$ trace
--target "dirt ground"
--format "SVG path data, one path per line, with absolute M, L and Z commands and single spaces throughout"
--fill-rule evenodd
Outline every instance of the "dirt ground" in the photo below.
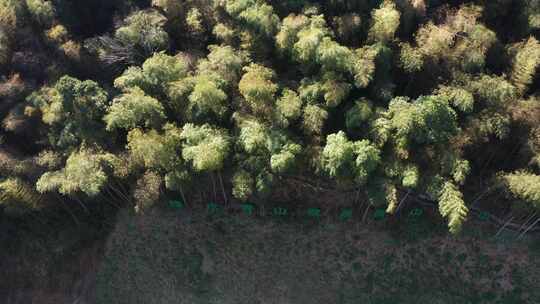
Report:
M 409 303 L 540 303 L 540 253 L 537 236 L 518 241 L 513 233 L 501 233 L 496 238 L 494 229 L 475 224 L 468 226 L 460 237 L 450 237 L 444 227 L 426 216 L 418 220 L 405 219 L 376 221 L 369 216 L 365 222 L 357 218 L 344 222 L 327 219 L 315 220 L 256 218 L 239 214 L 208 217 L 204 212 L 186 212 L 158 209 L 143 216 L 134 216 L 124 212 L 119 215 L 117 225 L 107 243 L 105 255 L 97 275 L 94 303 L 102 304 L 125 303 L 254 304 Z

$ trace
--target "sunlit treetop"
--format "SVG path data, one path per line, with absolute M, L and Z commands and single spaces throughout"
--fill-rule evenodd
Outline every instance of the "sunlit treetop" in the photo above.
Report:
M 345 72 L 349 71 L 351 65 L 353 64 L 351 60 L 354 53 L 348 48 L 340 45 L 329 37 L 324 37 L 318 47 L 316 54 L 316 61 L 321 65 L 323 69 L 333 71 Z
M 510 193 L 514 196 L 525 201 L 535 207 L 540 209 L 540 176 L 530 172 L 524 171 L 520 171 L 512 173 L 506 174 L 501 174 L 500 178 Z
M 224 2 L 225 11 L 234 18 L 240 21 L 250 28 L 259 33 L 268 37 L 272 36 L 277 32 L 280 22 L 279 18 L 274 12 L 273 7 L 264 1 L 252 0 L 228 0 Z
M 303 15 L 290 14 L 282 20 L 282 24 L 278 33 L 275 38 L 277 48 L 282 52 L 290 52 L 292 49 L 298 38 L 297 35 L 299 31 L 309 24 L 309 18 Z
M 208 47 L 209 53 L 206 59 L 203 59 L 198 62 L 197 73 L 204 75 L 210 73 L 216 73 L 230 84 L 238 81 L 242 71 L 242 67 L 249 62 L 249 56 L 243 51 L 237 50 L 227 45 L 211 45 Z
M 288 89 L 283 89 L 281 96 L 276 103 L 277 111 L 276 119 L 281 126 L 286 127 L 296 120 L 301 116 L 302 112 L 303 101 L 295 91 Z
M 238 85 L 238 89 L 244 98 L 247 106 L 253 113 L 266 114 L 272 111 L 273 104 L 275 101 L 275 95 L 278 89 L 278 85 L 273 82 L 273 78 L 275 77 L 275 72 L 267 67 L 253 63 L 243 69 L 244 73 Z
M 372 24 L 368 34 L 369 40 L 384 43 L 388 42 L 393 39 L 396 32 L 399 26 L 400 22 L 400 13 L 397 9 L 393 1 L 389 0 L 385 0 L 378 9 L 372 11 Z
M 56 12 L 54 7 L 52 1 L 38 0 L 26 0 L 26 4 L 31 15 L 33 19 L 37 21 L 41 26 L 47 27 L 51 25 L 55 17 Z
M 341 178 L 354 178 L 358 182 L 365 183 L 370 173 L 374 171 L 380 161 L 380 151 L 367 140 L 363 140 L 355 142 L 349 140 L 343 131 L 337 133 L 328 135 L 324 149 L 321 155 L 321 163 L 322 169 L 332 177 Z
M 164 170 L 170 171 L 176 166 L 182 163 L 180 152 L 181 150 L 181 140 L 180 135 L 182 130 L 169 122 L 163 127 L 163 132 L 159 132 L 152 130 L 145 132 L 140 129 L 134 129 L 129 132 L 127 138 L 129 151 L 136 161 L 140 161 L 147 169 Z
M 149 128 L 159 128 L 166 119 L 163 105 L 156 99 L 147 95 L 138 87 L 134 87 L 114 99 L 107 113 L 104 117 L 107 130 L 124 129 L 128 130 L 139 126 Z
M 167 19 L 157 11 L 153 10 L 147 10 L 145 11 L 138 11 L 132 14 L 125 19 L 125 24 L 117 29 L 115 33 L 115 37 L 126 44 L 135 46 L 144 49 L 146 54 L 150 54 L 157 51 L 166 50 L 169 46 L 169 38 L 168 33 L 163 29 Z
M 138 87 L 142 89 L 147 93 L 156 96 L 166 93 L 167 90 L 170 83 L 181 79 L 187 76 L 188 72 L 188 64 L 184 59 L 179 56 L 172 56 L 168 55 L 163 52 L 158 52 L 144 62 L 141 68 L 137 67 L 128 67 L 120 77 L 115 79 L 114 83 L 115 87 L 124 90 L 128 90 L 134 87 Z
M 96 82 L 90 80 L 82 81 L 69 76 L 64 76 L 58 80 L 56 84 L 52 87 L 44 87 L 30 95 L 26 100 L 41 111 L 43 122 L 51 126 L 49 132 L 51 143 L 56 146 L 72 146 L 86 140 L 93 140 L 103 126 L 100 121 L 107 110 L 109 102 L 108 95 Z
M 293 46 L 293 55 L 294 59 L 301 63 L 305 63 L 308 64 L 316 61 L 317 51 L 324 37 L 330 36 L 330 31 L 322 15 L 310 17 L 309 25 L 306 26 L 297 33 L 297 39 Z
M 445 182 L 440 192 L 439 199 L 439 211 L 443 217 L 447 218 L 448 222 L 449 231 L 455 234 L 461 231 L 462 226 L 465 221 L 469 211 L 469 209 L 467 208 L 463 199 L 463 194 L 459 190 L 453 183 L 449 182 Z
M 187 124 L 183 126 L 180 136 L 182 143 L 182 157 L 189 162 L 195 171 L 215 171 L 223 168 L 225 160 L 228 156 L 230 151 L 230 139 L 224 130 L 213 127 L 207 124 L 201 126 L 197 126 L 192 124 Z
M 518 46 L 513 62 L 511 78 L 512 82 L 516 85 L 520 93 L 524 94 L 532 83 L 534 77 L 537 73 L 538 68 L 540 65 L 540 42 L 533 37 L 530 37 L 527 41 Z
M 194 78 L 194 87 L 188 98 L 190 100 L 187 109 L 188 118 L 194 121 L 207 118 L 223 118 L 225 114 L 229 109 L 228 96 L 223 90 L 226 82 L 214 74 L 200 74 Z
M 101 153 L 85 149 L 81 149 L 72 153 L 67 160 L 64 168 L 58 171 L 48 172 L 42 175 L 36 184 L 37 190 L 41 192 L 53 191 L 57 190 L 63 194 L 73 194 L 77 192 L 82 192 L 90 196 L 94 196 L 98 194 L 106 184 L 108 177 L 106 173 L 107 163 L 106 155 Z
M 406 98 L 398 97 L 391 101 L 389 107 L 387 114 L 390 118 L 389 122 L 394 132 L 394 138 L 397 148 L 406 154 L 412 142 L 419 144 L 438 144 L 446 142 L 454 135 L 458 132 L 457 118 L 457 114 L 450 106 L 447 99 L 435 96 L 422 96 L 413 102 L 411 102 Z

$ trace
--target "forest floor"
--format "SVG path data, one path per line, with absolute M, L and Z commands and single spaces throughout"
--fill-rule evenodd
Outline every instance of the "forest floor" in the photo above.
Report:
M 540 303 L 540 239 L 537 233 L 518 240 L 515 233 L 507 231 L 497 234 L 497 228 L 486 222 L 469 220 L 460 236 L 452 238 L 436 213 L 426 212 L 416 219 L 403 215 L 376 220 L 371 212 L 365 217 L 359 213 L 345 223 L 331 216 L 314 219 L 290 215 L 282 218 L 254 216 L 232 213 L 209 216 L 205 210 L 174 210 L 159 206 L 142 215 L 136 215 L 126 209 L 121 210 L 103 226 L 103 219 L 96 219 L 95 223 L 53 222 L 25 226 L 21 223 L 0 222 L 0 304 L 114 304 L 118 303 L 171 304 L 181 303 L 192 304 L 287 304 L 404 303 L 425 304 L 450 303 Z M 58 220 L 67 218 L 59 213 Z
M 144 216 L 135 216 L 122 211 L 118 216 L 117 223 L 107 242 L 104 259 L 97 274 L 93 303 L 103 304 L 126 303 L 252 304 L 383 303 L 540 303 L 540 241 L 537 234 L 517 241 L 515 233 L 507 232 L 499 233 L 487 224 L 472 223 L 464 228 L 464 233 L 458 237 L 449 236 L 444 225 L 427 215 L 415 220 L 409 218 L 377 220 L 368 217 L 364 223 L 356 219 L 346 222 L 338 222 L 329 219 L 313 220 L 302 220 L 249 217 L 241 214 L 214 216 L 205 215 L 205 211 L 189 213 L 156 208 Z

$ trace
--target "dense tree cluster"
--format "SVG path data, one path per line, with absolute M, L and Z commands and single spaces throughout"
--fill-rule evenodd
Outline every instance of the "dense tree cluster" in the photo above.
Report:
M 112 1 L 89 17 L 81 12 L 92 5 L 76 6 L 65 0 L 0 0 L 0 117 L 3 126 L 0 135 L 0 206 L 36 209 L 54 193 L 87 204 L 99 204 L 107 196 L 119 197 L 141 212 L 165 196 L 180 194 L 186 202 L 210 181 L 215 199 L 263 202 L 278 188 L 287 187 L 286 178 L 296 176 L 334 184 L 339 188 L 357 187 L 371 204 L 385 207 L 389 213 L 395 212 L 404 194 L 413 191 L 435 200 L 452 233 L 458 233 L 468 216 L 470 199 L 485 189 L 504 189 L 509 207 L 522 202 L 531 209 L 540 207 L 540 41 L 540 7 L 538 1 L 432 1 L 416 0 L 328 1 L 202 0 Z M 82 30 L 70 16 L 80 16 L 80 23 L 96 22 L 96 27 Z

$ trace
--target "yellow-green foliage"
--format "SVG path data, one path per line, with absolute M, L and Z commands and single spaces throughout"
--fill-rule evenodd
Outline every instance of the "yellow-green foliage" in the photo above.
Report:
M 52 1 L 46 0 L 26 0 L 26 4 L 29 11 L 33 19 L 41 25 L 45 27 L 49 27 L 53 21 L 55 17 L 55 10 Z
M 540 64 L 540 42 L 533 37 L 531 37 L 519 46 L 513 62 L 511 77 L 512 81 L 523 95 L 526 92 L 534 77 Z
M 282 95 L 276 103 L 277 110 L 278 114 L 279 123 L 286 127 L 293 121 L 297 119 L 302 115 L 302 109 L 303 101 L 294 90 L 286 89 L 282 91 Z
M 485 67 L 487 52 L 494 45 L 497 40 L 496 33 L 477 21 L 482 14 L 482 7 L 466 4 L 460 7 L 457 11 L 451 12 L 447 15 L 446 22 L 436 25 L 430 22 L 421 27 L 416 34 L 416 38 L 417 48 L 409 48 L 407 45 L 402 51 L 402 65 L 407 71 L 415 70 L 419 65 L 423 56 L 438 60 L 442 59 L 451 64 L 453 69 L 459 69 L 469 72 L 475 72 L 480 71 Z
M 463 196 L 461 192 L 453 183 L 449 182 L 445 182 L 440 192 L 439 201 L 439 210 L 442 216 L 448 219 L 448 226 L 451 233 L 458 233 L 467 217 L 469 211 L 465 204 L 463 200 Z
M 519 171 L 512 173 L 508 174 L 504 174 L 501 176 L 502 180 L 505 184 L 510 193 L 517 198 L 525 201 L 529 203 L 536 208 L 540 209 L 540 176 L 526 171 Z
M 404 187 L 411 188 L 415 188 L 418 186 L 419 180 L 419 171 L 417 167 L 416 166 L 412 166 L 408 165 L 405 169 L 402 174 L 403 176 L 402 180 L 402 184 Z
M 107 130 L 122 129 L 130 129 L 138 126 L 155 127 L 160 126 L 165 118 L 163 105 L 156 99 L 147 95 L 138 87 L 133 87 L 125 93 L 114 99 L 113 103 L 108 112 L 104 117 L 107 126 Z
M 474 96 L 468 91 L 458 87 L 443 86 L 439 89 L 438 93 L 442 96 L 448 98 L 452 105 L 460 110 L 461 112 L 468 113 L 472 112 L 474 105 Z
M 42 151 L 38 156 L 36 160 L 37 164 L 48 169 L 55 169 L 59 167 L 61 163 L 61 156 L 58 152 L 52 151 L 48 150 L 50 151 Z
M 172 56 L 168 55 L 163 52 L 156 52 L 144 62 L 141 68 L 137 67 L 130 67 L 125 70 L 123 74 L 114 80 L 114 86 L 124 91 L 128 91 L 135 87 L 139 87 L 148 94 L 157 95 L 167 93 L 170 83 L 177 81 L 187 76 L 188 72 L 188 64 L 184 59 L 179 56 Z
M 186 17 L 186 21 L 189 30 L 195 33 L 201 33 L 204 31 L 204 27 L 201 18 L 202 18 L 202 14 L 200 12 L 198 8 L 192 8 L 188 13 Z
M 154 52 L 167 49 L 169 44 L 169 37 L 167 33 L 163 28 L 167 19 L 157 11 L 153 10 L 146 11 L 137 11 L 126 18 L 125 25 L 117 29 L 115 33 L 115 37 L 124 43 L 128 45 L 142 48 L 150 55 Z
M 327 107 L 335 107 L 339 105 L 343 101 L 346 99 L 352 87 L 344 78 L 335 73 L 325 73 L 323 76 L 322 90 L 324 91 L 324 97 Z
M 364 184 L 367 180 L 369 176 L 375 169 L 378 165 L 380 161 L 380 151 L 367 140 L 363 140 L 355 142 L 348 140 L 344 132 L 341 131 L 337 133 L 328 135 L 326 141 L 326 145 L 321 154 L 321 165 L 324 171 L 332 177 L 339 178 L 354 177 L 359 183 Z
M 526 4 L 525 11 L 525 15 L 527 19 L 529 28 L 533 30 L 538 30 L 540 27 L 540 1 L 538 0 L 529 0 Z
M 275 38 L 277 48 L 282 52 L 291 51 L 298 38 L 297 39 L 297 35 L 302 28 L 309 24 L 309 19 L 303 15 L 299 15 L 291 14 L 283 19 L 281 27 L 278 33 Z
M 279 19 L 277 15 L 273 12 L 273 6 L 263 3 L 258 3 L 249 7 L 240 13 L 239 18 L 241 20 L 254 29 L 258 32 L 263 34 L 267 36 L 273 36 L 277 31 L 279 24 Z
M 232 193 L 234 197 L 240 200 L 244 201 L 248 199 L 252 195 L 254 186 L 254 181 L 252 177 L 248 172 L 244 170 L 239 170 L 241 171 L 235 173 L 232 179 L 233 186 Z
M 35 210 L 43 207 L 45 200 L 43 196 L 34 189 L 30 183 L 18 178 L 9 178 L 0 182 L 0 204 L 14 212 L 22 212 Z
M 270 161 L 270 165 L 272 172 L 279 174 L 284 174 L 291 170 L 294 166 L 297 160 L 298 156 L 301 152 L 302 147 L 298 144 L 294 143 L 287 143 L 281 147 L 279 152 L 272 155 Z
M 400 61 L 400 65 L 406 72 L 411 73 L 419 71 L 422 69 L 424 61 L 423 54 L 422 52 L 414 48 L 408 43 L 401 43 Z
M 214 128 L 207 124 L 200 126 L 196 126 L 192 124 L 185 124 L 179 138 L 183 141 L 182 157 L 187 161 L 191 162 L 192 166 L 195 171 L 214 171 L 219 170 L 223 167 L 225 159 L 226 159 L 230 151 L 230 139 L 224 130 Z
M 330 33 L 325 21 L 322 15 L 310 17 L 309 25 L 306 26 L 297 33 L 297 39 L 293 47 L 293 56 L 297 61 L 305 64 L 309 64 L 315 61 L 319 47 L 324 37 L 327 37 Z
M 325 122 L 328 117 L 328 112 L 324 109 L 316 105 L 309 104 L 304 108 L 303 117 L 303 122 L 302 120 L 304 130 L 309 134 L 321 134 L 323 126 Z
M 278 89 L 278 87 L 272 80 L 275 76 L 275 71 L 261 65 L 252 63 L 252 64 L 244 68 L 245 73 L 238 84 L 238 88 L 245 100 L 248 107 L 255 113 L 268 113 L 272 109 L 270 108 L 275 101 L 274 96 Z
M 304 194 L 296 183 L 306 179 L 311 186 L 321 181 L 328 187 L 360 187 L 357 195 L 394 213 L 403 190 L 440 201 L 440 209 L 452 232 L 457 232 L 468 214 L 459 187 L 473 193 L 478 184 L 493 188 L 497 169 L 510 167 L 518 173 L 506 174 L 504 179 L 514 195 L 537 204 L 534 192 L 540 167 L 540 109 L 537 88 L 540 53 L 537 31 L 538 0 L 451 1 L 398 0 L 326 1 L 206 0 L 104 0 L 89 13 L 87 1 L 49 0 L 0 0 L 0 81 L 0 180 L 37 181 L 37 189 L 73 196 L 83 192 L 84 204 L 112 194 L 134 202 L 141 213 L 159 199 L 162 190 L 192 202 L 193 192 L 213 192 L 205 184 L 211 177 L 225 203 L 231 193 L 238 199 L 264 204 L 266 199 L 316 199 L 308 204 L 317 204 L 324 197 Z M 79 80 L 70 75 L 84 75 L 92 80 Z
M 10 38 L 3 29 L 0 29 L 0 65 L 2 65 L 8 63 L 10 59 L 11 47 L 11 43 Z
M 199 61 L 197 67 L 197 74 L 205 76 L 208 74 L 216 74 L 221 79 L 226 82 L 229 87 L 233 83 L 238 82 L 243 66 L 250 61 L 248 53 L 232 48 L 234 47 L 223 45 L 218 46 L 216 45 L 207 46 L 209 51 L 207 58 Z
M 155 204 L 159 199 L 161 194 L 161 190 L 163 182 L 163 178 L 158 174 L 154 172 L 146 171 L 142 177 L 137 180 L 136 187 L 134 191 L 133 196 L 135 200 L 135 211 L 138 213 L 142 213 L 149 208 Z
M 0 0 L 0 65 L 6 64 L 10 61 L 10 57 L 14 41 L 13 41 L 16 28 L 22 24 L 23 11 L 22 0 Z
M 166 124 L 163 128 L 164 133 L 159 134 L 156 130 L 151 130 L 146 133 L 139 129 L 134 129 L 129 132 L 127 137 L 128 143 L 127 147 L 134 161 L 142 164 L 148 169 L 159 171 L 173 171 L 181 167 L 183 161 L 180 154 L 181 148 L 181 140 L 180 135 L 182 130 L 172 124 Z
M 23 1 L 19 0 L 0 0 L 0 27 L 6 30 L 10 35 L 16 29 L 17 25 L 21 25 L 24 10 L 23 5 Z
M 195 83 L 193 90 L 188 98 L 190 102 L 188 107 L 191 117 L 195 118 L 200 115 L 207 115 L 213 113 L 219 118 L 224 116 L 224 115 L 228 109 L 227 96 L 223 89 L 223 84 L 215 77 L 210 77 L 213 75 L 199 75 L 194 79 Z
M 47 34 L 47 38 L 57 43 L 61 43 L 66 42 L 69 36 L 69 34 L 67 30 L 64 25 L 58 24 L 49 29 L 46 33 Z
M 183 11 L 183 6 L 181 2 L 177 0 L 152 0 L 152 6 L 157 7 L 162 9 L 170 19 L 174 19 L 180 16 L 180 15 Z
M 499 107 L 509 103 L 515 99 L 518 95 L 517 88 L 513 85 L 502 76 L 493 76 L 482 74 L 478 78 L 468 81 L 466 85 L 468 90 L 484 102 L 487 106 Z
M 455 35 L 454 31 L 450 29 L 447 25 L 440 25 L 438 26 L 430 22 L 420 28 L 416 34 L 416 40 L 418 47 L 418 51 L 428 56 L 439 58 L 444 56 L 450 53 L 450 49 L 453 43 Z
M 373 41 L 385 43 L 393 39 L 396 31 L 398 29 L 400 22 L 400 13 L 397 9 L 395 3 L 391 0 L 386 0 L 382 3 L 380 8 L 373 11 L 372 14 L 372 25 L 369 31 L 369 39 Z
M 236 33 L 234 29 L 222 23 L 217 23 L 213 28 L 212 32 L 216 37 L 217 38 L 227 44 L 231 44 L 233 41 L 236 35 Z
M 368 86 L 373 79 L 375 71 L 375 60 L 378 54 L 378 49 L 370 46 L 366 46 L 355 50 L 352 65 L 350 66 L 351 72 L 354 77 L 354 84 L 359 88 L 364 88 Z
M 105 172 L 106 160 L 105 155 L 88 150 L 81 150 L 72 153 L 67 160 L 64 168 L 57 171 L 48 172 L 42 175 L 36 183 L 36 187 L 39 192 L 43 193 L 57 190 L 61 193 L 66 195 L 76 193 L 80 191 L 90 196 L 95 196 L 100 193 L 103 187 L 105 187 L 108 178 Z
M 532 130 L 531 130 L 527 143 L 528 148 L 529 148 L 533 155 L 531 162 L 537 166 L 539 169 L 540 167 L 540 127 L 538 127 Z
M 262 150 L 266 149 L 266 144 L 269 139 L 269 135 L 267 131 L 267 127 L 261 123 L 255 120 L 244 120 L 240 122 L 240 133 L 238 137 L 238 141 L 241 147 L 248 153 L 252 154 Z
M 394 213 L 398 205 L 398 202 L 397 189 L 394 184 L 388 183 L 387 183 L 385 188 L 385 198 L 388 205 L 387 206 L 386 212 L 392 214 Z

